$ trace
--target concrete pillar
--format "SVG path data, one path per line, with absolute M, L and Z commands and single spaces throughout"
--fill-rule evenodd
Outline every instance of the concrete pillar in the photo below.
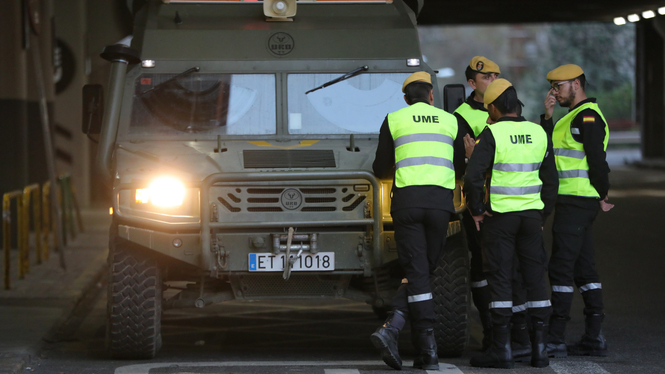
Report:
M 49 179 L 47 164 L 47 160 L 55 156 L 46 154 L 44 142 L 44 134 L 39 105 L 40 96 L 36 79 L 42 78 L 48 114 L 52 134 L 54 130 L 54 91 L 53 68 L 53 35 L 52 31 L 53 23 L 53 5 L 51 0 L 41 0 L 35 3 L 39 9 L 38 23 L 39 35 L 31 31 L 30 44 L 25 63 L 28 73 L 27 83 L 28 87 L 28 182 L 42 184 Z M 35 69 L 35 57 L 40 59 L 39 64 L 41 68 L 41 78 Z M 56 169 L 56 173 L 61 172 Z
M 665 158 L 665 22 L 659 18 L 648 20 L 642 20 L 636 24 L 636 111 L 636 118 L 641 127 L 642 135 L 642 154 L 645 159 L 660 159 Z
M 4 0 L 0 14 L 0 67 L 0 119 L 0 157 L 3 161 L 0 165 L 0 192 L 5 192 L 23 187 L 28 184 L 28 153 L 27 98 L 28 94 L 27 75 L 27 55 L 23 45 L 24 31 L 24 26 L 21 0 Z
M 55 83 L 56 90 L 54 99 L 56 110 L 54 119 L 55 125 L 54 137 L 56 154 L 56 169 L 70 174 L 76 190 L 76 196 L 80 204 L 86 208 L 90 203 L 90 152 L 89 145 L 90 141 L 81 131 L 81 94 L 82 88 L 87 82 L 87 54 L 86 41 L 87 31 L 86 8 L 86 0 L 54 0 L 55 10 L 55 39 L 58 57 L 56 58 Z

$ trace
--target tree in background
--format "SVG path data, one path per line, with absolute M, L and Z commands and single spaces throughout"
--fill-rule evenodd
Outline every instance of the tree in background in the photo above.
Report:
M 466 83 L 463 70 L 474 55 L 484 55 L 501 65 L 502 76 L 513 83 L 525 105 L 523 113 L 527 119 L 538 122 L 543 109 L 543 102 L 550 85 L 545 79 L 547 72 L 562 64 L 575 63 L 584 69 L 588 80 L 587 93 L 589 97 L 596 97 L 611 127 L 618 130 L 634 129 L 637 125 L 633 122 L 635 57 L 635 29 L 633 25 L 618 26 L 605 23 L 568 23 L 564 24 L 477 26 L 428 26 L 419 28 L 422 50 L 430 66 L 441 71 L 455 72 L 451 75 L 439 77 L 439 86 L 451 83 Z M 556 108 L 554 115 L 557 119 L 565 115 L 566 109 Z

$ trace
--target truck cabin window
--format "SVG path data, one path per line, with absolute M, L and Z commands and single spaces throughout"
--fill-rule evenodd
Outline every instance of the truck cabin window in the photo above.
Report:
M 275 76 L 271 74 L 203 74 L 194 73 L 173 79 L 178 74 L 143 74 L 136 80 L 134 90 L 134 103 L 130 128 L 131 134 L 166 134 L 203 133 L 215 135 L 259 135 L 276 133 L 276 115 Z
M 402 85 L 409 73 L 364 73 L 307 94 L 304 93 L 340 76 L 339 72 L 330 74 L 289 74 L 288 79 L 288 130 L 290 134 L 378 134 L 382 123 L 387 114 L 407 106 L 403 98 Z

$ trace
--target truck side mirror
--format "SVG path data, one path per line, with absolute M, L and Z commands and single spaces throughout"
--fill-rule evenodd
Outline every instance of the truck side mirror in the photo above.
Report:
M 443 91 L 444 103 L 444 110 L 447 112 L 452 113 L 464 102 L 466 97 L 466 93 L 465 86 L 461 84 L 449 84 L 444 86 Z
M 82 92 L 82 132 L 87 135 L 95 134 L 96 135 L 101 133 L 102 121 L 104 109 L 103 92 L 103 87 L 99 84 L 88 84 L 83 87 Z

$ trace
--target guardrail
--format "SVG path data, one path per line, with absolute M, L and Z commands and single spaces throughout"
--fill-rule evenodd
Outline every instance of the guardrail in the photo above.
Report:
M 53 247 L 57 241 L 57 235 L 63 235 L 63 239 L 67 238 L 68 231 L 72 238 L 76 237 L 76 228 L 74 224 L 74 215 L 76 215 L 79 231 L 83 231 L 83 226 L 79 208 L 71 181 L 71 177 L 67 174 L 63 174 L 58 179 L 58 187 L 56 196 L 54 196 L 50 181 L 43 184 L 40 189 L 39 184 L 31 184 L 23 189 L 9 192 L 3 194 L 2 215 L 2 227 L 4 258 L 4 288 L 7 290 L 11 288 L 11 279 L 12 221 L 12 202 L 15 201 L 16 223 L 16 244 L 18 248 L 18 264 L 17 271 L 19 279 L 24 279 L 30 270 L 30 237 L 31 221 L 34 234 L 35 259 L 38 265 L 49 259 L 50 245 L 49 236 L 53 238 Z M 57 232 L 50 207 L 50 202 L 52 198 L 57 198 L 62 208 L 62 217 L 55 217 L 64 221 L 62 226 L 62 232 Z

